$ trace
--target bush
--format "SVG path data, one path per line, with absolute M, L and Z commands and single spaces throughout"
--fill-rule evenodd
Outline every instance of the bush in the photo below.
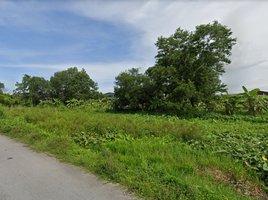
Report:
M 0 119 L 4 119 L 5 118 L 5 114 L 1 104 L 0 105 Z
M 48 101 L 41 101 L 38 105 L 38 107 L 43 108 L 52 107 L 53 106 L 53 102 L 50 100 Z

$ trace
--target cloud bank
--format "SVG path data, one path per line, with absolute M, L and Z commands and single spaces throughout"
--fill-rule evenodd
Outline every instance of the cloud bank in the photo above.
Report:
M 120 72 L 133 67 L 140 67 L 142 72 L 154 64 L 157 51 L 154 44 L 159 36 L 169 37 L 179 27 L 187 30 L 194 31 L 197 25 L 210 23 L 216 20 L 230 28 L 233 32 L 233 36 L 237 38 L 237 43 L 233 49 L 231 58 L 232 64 L 226 66 L 226 71 L 221 80 L 227 84 L 229 93 L 237 93 L 242 91 L 242 84 L 249 89 L 259 88 L 268 91 L 268 85 L 266 81 L 268 53 L 268 47 L 266 19 L 268 19 L 268 3 L 261 1 L 173 1 L 169 1 L 57 1 L 53 2 L 37 1 L 25 1 L 19 4 L 12 1 L 2 2 L 0 6 L 0 29 L 5 31 L 20 30 L 21 34 L 28 32 L 29 34 L 36 33 L 29 41 L 40 44 L 38 48 L 33 45 L 15 46 L 22 45 L 22 40 L 7 43 L 0 37 L 0 73 L 2 68 L 12 68 L 31 69 L 40 70 L 40 75 L 44 70 L 52 76 L 54 72 L 72 67 L 85 68 L 91 78 L 99 84 L 100 91 L 105 92 L 113 91 L 114 79 Z M 0 74 L 1 82 L 8 82 L 8 87 L 12 88 L 9 80 Z M 37 40 L 42 37 L 42 41 Z

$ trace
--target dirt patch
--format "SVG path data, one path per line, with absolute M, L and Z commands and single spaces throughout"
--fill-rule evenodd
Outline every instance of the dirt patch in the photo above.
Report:
M 241 180 L 237 180 L 233 175 L 225 172 L 223 172 L 217 169 L 212 169 L 206 168 L 201 170 L 199 169 L 195 169 L 195 172 L 198 174 L 209 175 L 213 177 L 214 179 L 213 184 L 217 185 L 220 183 L 218 182 L 223 182 L 227 184 L 237 191 L 239 193 L 245 196 L 250 196 L 259 199 L 268 199 L 268 195 L 265 192 L 263 188 L 259 185 L 255 183 L 248 181 Z

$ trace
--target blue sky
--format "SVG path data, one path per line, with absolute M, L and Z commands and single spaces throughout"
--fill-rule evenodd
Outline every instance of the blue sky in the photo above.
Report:
M 268 17 L 268 4 L 264 1 L 238 1 L 215 1 L 201 0 L 197 1 L 149 0 L 136 1 L 132 0 L 103 0 L 99 1 L 95 0 L 69 0 L 65 1 L 61 0 L 54 1 L 32 0 L 14 1 L 0 0 L 0 81 L 5 84 L 6 92 L 10 92 L 15 89 L 15 81 L 21 82 L 24 74 L 43 77 L 48 80 L 56 72 L 72 67 L 84 68 L 92 79 L 99 84 L 99 91 L 104 93 L 113 91 L 115 77 L 121 72 L 133 67 L 138 68 L 143 72 L 149 67 L 154 65 L 154 57 L 157 52 L 154 44 L 159 36 L 169 37 L 179 27 L 187 30 L 194 31 L 197 25 L 210 23 L 216 20 L 232 29 L 234 37 L 237 37 L 237 43 L 233 49 L 232 64 L 225 66 L 226 71 L 221 80 L 227 84 L 229 93 L 235 93 L 242 92 L 242 84 L 249 89 L 259 88 L 268 91 L 268 82 L 266 77 L 268 73 L 268 41 L 267 37 L 268 33 L 267 21 Z

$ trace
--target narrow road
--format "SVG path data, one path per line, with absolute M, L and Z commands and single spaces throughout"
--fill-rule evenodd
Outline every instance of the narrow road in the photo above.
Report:
M 5 136 L 0 135 L 0 200 L 128 200 L 132 198 L 123 194 L 125 193 L 115 188 L 113 184 L 104 184 L 93 175 L 87 174 L 79 168 L 68 164 L 61 163 L 55 159 L 48 156 L 46 154 L 33 152 L 33 151 L 19 143 Z

